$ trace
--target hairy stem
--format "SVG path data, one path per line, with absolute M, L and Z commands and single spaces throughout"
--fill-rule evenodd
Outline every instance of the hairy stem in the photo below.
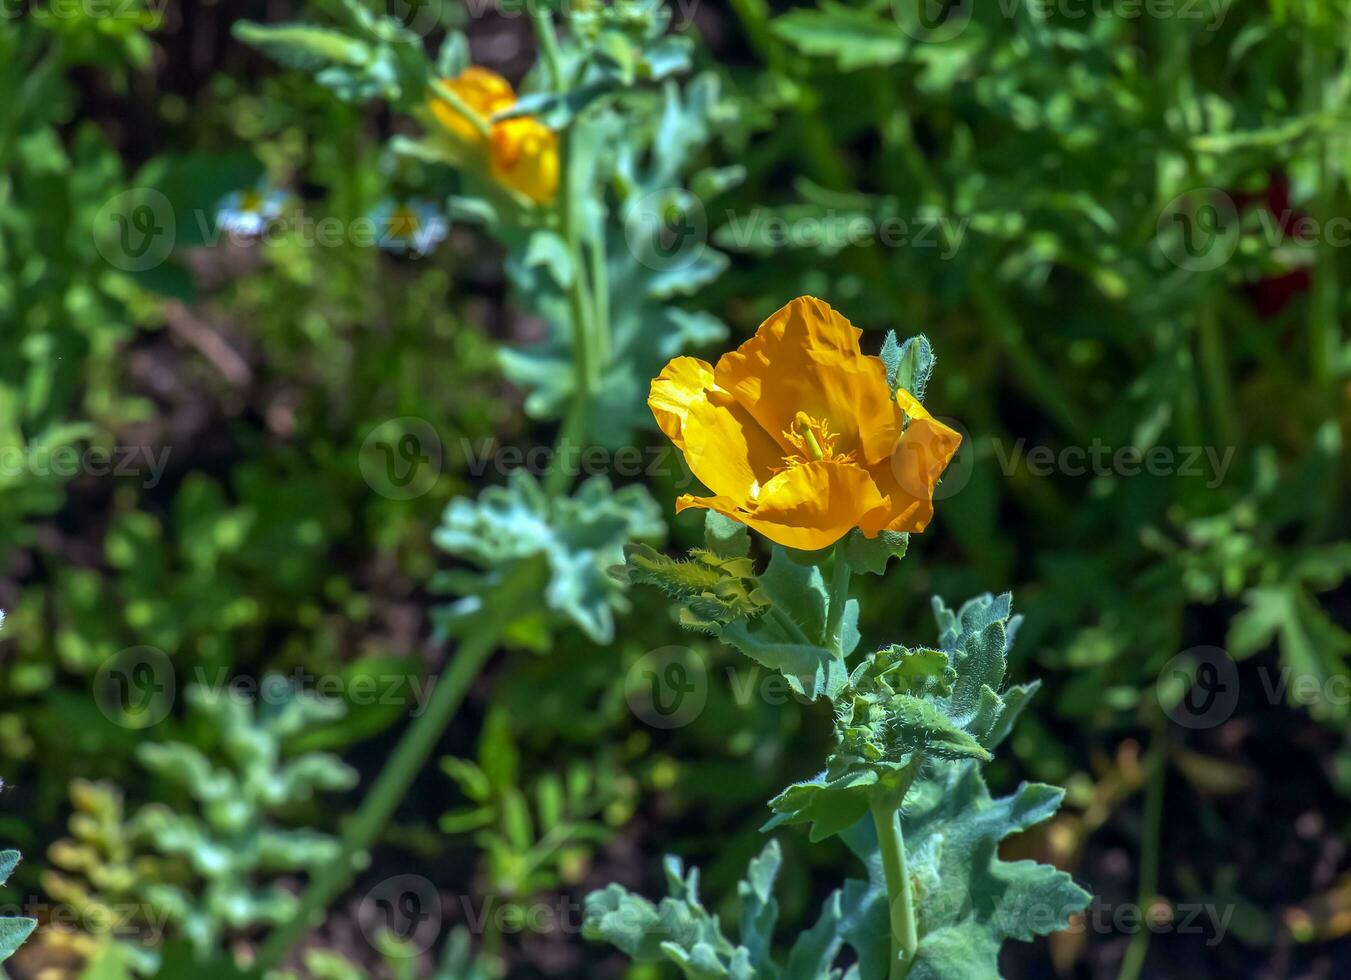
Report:
M 889 980 L 903 980 L 908 973 L 918 948 L 918 930 L 913 894 L 908 872 L 900 814 L 900 796 L 883 793 L 875 796 L 870 807 L 879 842 L 887 889 L 891 944 Z
M 842 659 L 844 655 L 842 625 L 844 611 L 849 598 L 849 587 L 852 570 L 847 557 L 846 548 L 846 538 L 839 541 L 834 547 L 831 577 L 829 589 L 829 602 L 826 635 L 826 640 Z

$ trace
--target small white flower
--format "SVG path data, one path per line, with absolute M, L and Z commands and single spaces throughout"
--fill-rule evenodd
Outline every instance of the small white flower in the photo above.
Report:
M 388 200 L 381 203 L 371 215 L 379 235 L 378 243 L 380 247 L 397 254 L 426 255 L 448 236 L 449 221 L 433 202 L 423 199 L 409 199 L 401 201 Z
M 284 192 L 270 186 L 265 181 L 250 189 L 232 192 L 224 197 L 217 206 L 216 223 L 218 229 L 229 234 L 250 237 L 260 235 L 270 222 L 280 216 L 285 198 Z

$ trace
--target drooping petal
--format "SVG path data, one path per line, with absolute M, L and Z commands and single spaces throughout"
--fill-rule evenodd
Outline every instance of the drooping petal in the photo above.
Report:
M 909 425 L 888 458 L 869 467 L 877 484 L 890 501 L 890 517 L 884 528 L 863 528 L 866 534 L 873 536 L 880 530 L 922 532 L 933 516 L 932 496 L 939 479 L 960 446 L 961 436 L 951 428 L 934 418 L 907 391 L 896 391 L 896 404 L 910 419 Z
M 869 464 L 888 456 L 899 432 L 882 362 L 863 354 L 858 343 L 862 332 L 824 302 L 813 297 L 799 297 L 765 320 L 754 337 L 721 358 L 714 372 L 717 384 L 728 391 L 788 453 L 793 450 L 781 436 L 799 412 L 824 420 L 839 437 L 838 452 L 858 451 Z
M 773 470 L 783 462 L 777 446 L 727 393 L 715 388 L 712 366 L 691 356 L 672 359 L 652 383 L 649 404 L 660 428 L 682 452 L 693 474 L 715 494 L 724 495 L 744 506 L 749 501 L 753 488 L 771 479 Z
M 692 507 L 711 509 L 741 522 L 781 545 L 807 551 L 815 551 L 832 545 L 862 521 L 872 524 L 887 517 L 888 505 L 868 472 L 859 466 L 835 461 L 815 461 L 783 470 L 769 481 L 748 508 L 735 498 L 724 496 L 708 498 L 684 496 L 677 501 L 677 512 Z
M 714 386 L 714 374 L 712 366 L 703 360 L 689 356 L 680 356 L 669 361 L 651 385 L 648 403 L 661 431 L 679 445 L 680 434 L 685 419 L 692 406 L 708 400 L 708 393 Z

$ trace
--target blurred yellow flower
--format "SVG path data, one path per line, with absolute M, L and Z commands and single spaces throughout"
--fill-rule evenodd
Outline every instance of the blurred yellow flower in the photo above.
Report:
M 518 99 L 509 81 L 489 69 L 472 65 L 458 76 L 442 81 L 481 121 L 489 131 L 486 139 L 481 128 L 450 103 L 433 95 L 429 106 L 435 118 L 461 142 L 486 154 L 489 173 L 494 180 L 539 203 L 550 203 L 556 195 L 559 181 L 559 152 L 557 135 L 533 116 L 523 116 L 492 123 L 491 116 L 510 109 Z
M 961 436 L 932 417 L 906 390 L 891 391 L 881 359 L 861 353 L 859 329 L 821 300 L 801 296 L 768 318 L 750 340 L 712 365 L 690 356 L 672 359 L 652 384 L 649 404 L 661 429 L 680 449 L 695 476 L 715 495 L 710 497 L 681 496 L 676 509 L 709 508 L 745 524 L 781 545 L 811 551 L 831 545 L 857 526 L 870 538 L 883 531 L 923 531 L 933 515 L 933 488 L 959 446 Z
M 491 144 L 490 171 L 494 179 L 539 203 L 548 203 L 555 197 L 559 181 L 559 157 L 557 136 L 547 127 L 534 118 L 526 116 L 502 121 L 493 127 Z

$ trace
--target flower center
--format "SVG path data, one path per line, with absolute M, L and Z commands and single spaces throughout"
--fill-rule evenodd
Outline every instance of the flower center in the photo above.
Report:
M 417 214 L 405 206 L 398 206 L 392 212 L 388 220 L 389 232 L 392 236 L 403 238 L 413 238 L 420 229 L 420 222 Z
M 784 437 L 797 452 L 784 457 L 785 468 L 804 464 L 813 461 L 834 460 L 842 462 L 854 462 L 854 453 L 837 453 L 835 448 L 838 437 L 830 431 L 825 421 L 816 419 L 799 410 L 796 415 L 792 426 L 783 433 Z

